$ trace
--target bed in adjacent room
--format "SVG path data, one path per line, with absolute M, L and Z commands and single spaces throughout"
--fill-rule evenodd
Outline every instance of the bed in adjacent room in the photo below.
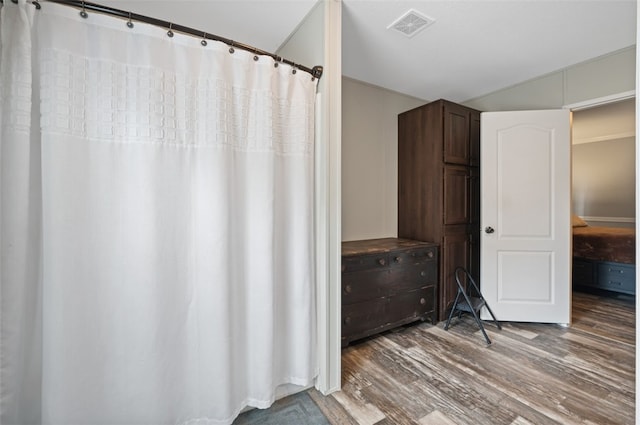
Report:
M 578 217 L 573 217 L 573 287 L 588 287 L 618 292 L 628 294 L 635 294 L 635 228 L 622 228 L 590 226 Z

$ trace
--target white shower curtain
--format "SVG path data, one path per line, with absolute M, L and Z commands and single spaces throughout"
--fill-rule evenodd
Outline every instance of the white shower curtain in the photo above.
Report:
M 0 299 L 1 307 L 0 422 L 4 424 L 229 424 L 244 406 L 268 407 L 278 386 L 285 384 L 310 385 L 316 375 L 313 252 L 313 149 L 315 83 L 308 74 L 237 49 L 232 55 L 227 45 L 178 34 L 170 39 L 165 29 L 137 23 L 130 29 L 123 20 L 92 13 L 84 20 L 75 8 L 43 2 L 41 11 L 23 1 L 5 1 L 1 11 L 0 116 Z

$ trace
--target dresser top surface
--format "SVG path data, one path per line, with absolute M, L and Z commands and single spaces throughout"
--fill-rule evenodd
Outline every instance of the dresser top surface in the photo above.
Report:
M 389 252 L 406 249 L 432 247 L 437 246 L 438 245 L 432 242 L 427 242 L 408 239 L 396 238 L 381 238 L 379 239 L 375 239 L 352 241 L 342 242 L 342 256 L 346 256 Z

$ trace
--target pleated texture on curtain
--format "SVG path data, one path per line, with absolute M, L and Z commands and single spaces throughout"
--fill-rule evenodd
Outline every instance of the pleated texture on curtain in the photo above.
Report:
M 316 375 L 313 228 L 313 152 L 315 83 L 306 72 L 297 72 L 266 57 L 238 50 L 231 54 L 226 45 L 179 34 L 169 39 L 164 29 L 138 23 L 129 29 L 123 20 L 92 13 L 84 20 L 74 8 L 43 2 L 41 11 L 22 0 L 17 5 L 7 0 L 1 10 L 0 117 L 0 186 L 1 422 L 11 424 L 229 424 L 245 406 L 269 407 L 278 387 L 284 384 L 311 385 Z

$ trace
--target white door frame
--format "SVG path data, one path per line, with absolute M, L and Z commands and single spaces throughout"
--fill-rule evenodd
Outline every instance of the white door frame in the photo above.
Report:
M 621 101 L 629 99 L 634 98 L 636 94 L 636 90 L 631 90 L 623 92 L 598 98 L 588 100 L 565 105 L 561 108 L 565 109 L 569 109 L 572 111 L 577 111 L 591 108 Z

